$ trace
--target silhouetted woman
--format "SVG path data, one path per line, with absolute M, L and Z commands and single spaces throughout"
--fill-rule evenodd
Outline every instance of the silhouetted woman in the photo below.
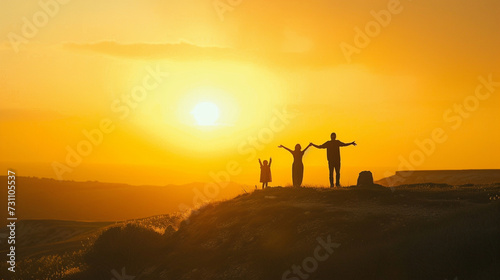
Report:
M 303 177 L 304 168 L 302 160 L 303 156 L 305 152 L 311 145 L 310 143 L 302 152 L 301 150 L 301 146 L 302 145 L 298 144 L 295 146 L 295 150 L 292 151 L 292 150 L 282 145 L 278 146 L 279 148 L 283 148 L 287 150 L 293 155 L 294 161 L 292 167 L 292 174 L 293 186 L 296 187 L 300 187 L 302 183 Z

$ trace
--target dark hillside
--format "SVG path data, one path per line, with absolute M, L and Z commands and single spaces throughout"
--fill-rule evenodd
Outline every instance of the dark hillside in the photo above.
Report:
M 491 185 L 455 187 L 443 185 L 411 185 L 392 190 L 384 188 L 364 189 L 349 188 L 337 190 L 317 188 L 272 188 L 240 196 L 234 199 L 205 206 L 182 223 L 178 231 L 156 236 L 138 230 L 131 234 L 131 230 L 123 228 L 113 234 L 113 240 L 120 236 L 131 241 L 121 243 L 121 247 L 116 250 L 122 255 L 126 247 L 135 258 L 116 258 L 116 262 L 104 262 L 106 258 L 90 254 L 89 267 L 82 273 L 74 275 L 75 279 L 110 279 L 112 269 L 127 268 L 127 274 L 137 276 L 137 279 L 361 279 L 470 279 L 498 279 L 500 259 L 500 201 L 496 200 L 500 192 L 500 185 Z

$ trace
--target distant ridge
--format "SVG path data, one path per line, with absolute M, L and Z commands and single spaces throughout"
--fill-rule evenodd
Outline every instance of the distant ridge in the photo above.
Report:
M 432 170 L 396 171 L 395 175 L 378 180 L 376 183 L 385 186 L 395 186 L 407 184 L 414 184 L 431 183 L 455 185 L 476 184 L 485 184 L 500 183 L 500 169 L 471 169 L 469 170 Z
M 117 183 L 104 183 L 96 181 L 77 182 L 73 181 L 61 181 L 53 179 L 32 177 L 20 177 L 16 177 L 17 196 L 16 201 L 18 205 L 17 214 L 24 219 L 40 219 L 105 222 L 114 221 L 120 221 L 183 211 L 211 200 L 220 200 L 232 198 L 243 193 L 244 186 L 233 182 L 228 182 L 224 187 L 212 188 L 207 189 L 207 183 L 193 183 L 181 185 L 171 185 L 159 186 L 145 185 L 139 186 Z M 7 197 L 7 188 L 0 188 L 0 197 Z M 0 201 L 0 208 L 7 209 L 6 200 Z M 6 220 L 7 211 L 0 213 L 0 219 Z M 0 176 L 0 181 L 7 182 L 6 176 Z M 252 189 L 246 186 L 247 190 Z

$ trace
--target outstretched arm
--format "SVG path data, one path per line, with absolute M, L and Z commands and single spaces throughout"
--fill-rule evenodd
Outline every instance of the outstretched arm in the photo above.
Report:
M 259 163 L 261 167 L 263 166 L 260 158 L 258 159 L 259 161 Z
M 322 145 L 317 145 L 311 142 L 310 145 L 314 146 L 316 148 L 321 149 L 325 149 L 326 147 L 326 143 L 325 143 Z
M 292 150 L 282 145 L 281 145 L 277 147 L 279 148 L 283 148 L 290 152 L 291 153 L 293 153 Z
M 355 141 L 348 143 L 339 142 L 342 144 L 340 146 L 344 147 L 345 146 L 351 146 L 349 145 L 357 146 L 357 143 L 356 145 Z

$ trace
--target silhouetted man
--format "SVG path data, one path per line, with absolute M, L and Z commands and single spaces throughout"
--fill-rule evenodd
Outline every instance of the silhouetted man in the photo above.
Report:
M 334 187 L 333 180 L 333 173 L 335 168 L 336 176 L 336 186 L 340 188 L 340 169 L 341 165 L 340 154 L 340 147 L 352 145 L 356 146 L 357 145 L 354 141 L 350 143 L 344 143 L 336 139 L 336 133 L 331 133 L 331 140 L 326 142 L 320 146 L 310 143 L 315 147 L 321 149 L 327 149 L 327 156 L 329 167 L 329 173 L 330 187 Z

